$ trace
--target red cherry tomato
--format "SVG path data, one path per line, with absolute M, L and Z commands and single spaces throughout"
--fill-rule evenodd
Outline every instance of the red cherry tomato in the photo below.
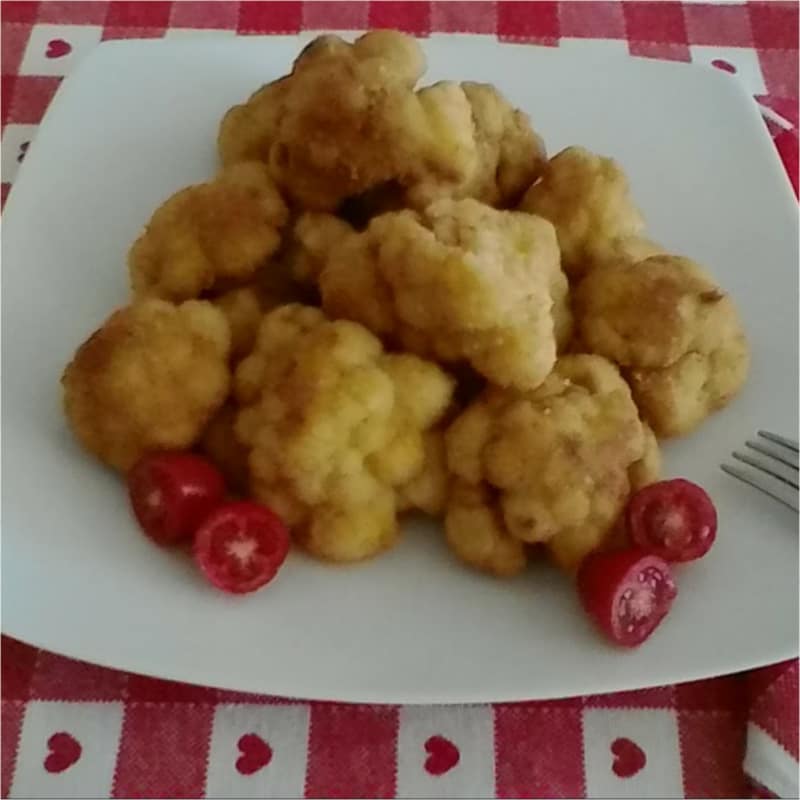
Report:
M 633 547 L 622 550 L 594 553 L 587 557 L 582 564 L 577 577 L 579 595 L 584 608 L 607 637 L 617 644 L 627 647 L 634 647 L 640 644 L 652 633 L 669 611 L 678 592 L 668 564 L 658 557 Z
M 683 562 L 699 558 L 706 554 L 715 540 L 717 528 L 717 517 L 716 510 L 709 496 L 700 486 L 683 479 L 675 479 L 655 483 L 643 488 L 632 497 L 626 510 L 626 522 L 632 541 L 641 548 L 668 561 Z
M 211 513 L 198 530 L 194 542 L 194 557 L 201 570 L 213 585 L 225 591 L 235 593 L 246 593 L 258 589 L 273 578 L 283 563 L 288 553 L 290 542 L 288 531 L 279 517 L 266 507 L 251 501 L 228 502 Z
M 134 513 L 141 527 L 148 536 L 160 544 L 168 544 L 191 537 L 208 514 L 223 501 L 225 493 L 224 479 L 218 469 L 205 459 L 189 453 L 179 452 L 160 452 L 146 455 L 135 464 L 128 476 L 128 491 Z

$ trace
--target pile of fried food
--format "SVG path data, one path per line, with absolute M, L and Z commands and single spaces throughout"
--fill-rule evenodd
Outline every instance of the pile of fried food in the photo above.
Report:
M 413 509 L 443 518 L 447 544 L 462 561 L 494 575 L 514 575 L 541 552 L 569 572 L 620 536 L 617 522 L 632 492 L 659 477 L 659 439 L 688 434 L 736 394 L 748 373 L 748 347 L 734 304 L 702 266 L 645 238 L 645 224 L 617 162 L 573 146 L 549 158 L 530 120 L 489 84 L 445 82 L 415 89 L 426 65 L 416 40 L 393 31 L 374 31 L 352 43 L 322 35 L 301 52 L 288 75 L 263 87 L 224 115 L 217 138 L 221 167 L 211 181 L 178 191 L 158 208 L 129 252 L 132 303 L 114 313 L 77 351 L 62 378 L 68 422 L 84 448 L 123 473 L 149 451 L 200 449 L 215 462 L 238 493 L 267 505 L 284 519 L 296 543 L 318 558 L 342 563 L 368 558 L 392 546 L 399 535 L 399 517 Z

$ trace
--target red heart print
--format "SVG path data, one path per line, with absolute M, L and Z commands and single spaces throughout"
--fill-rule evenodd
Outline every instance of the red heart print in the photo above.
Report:
M 65 771 L 80 759 L 82 752 L 82 748 L 79 742 L 70 734 L 66 732 L 59 732 L 52 735 L 47 742 L 49 753 L 44 761 L 44 769 L 51 773 L 59 773 Z
M 252 775 L 270 763 L 273 754 L 272 747 L 254 732 L 241 736 L 237 743 L 238 749 L 242 754 L 237 760 L 235 765 L 238 772 L 244 775 Z
M 439 735 L 435 735 L 428 738 L 424 744 L 425 751 L 429 754 L 424 765 L 427 772 L 433 775 L 438 776 L 444 774 L 457 765 L 460 759 L 460 752 L 454 743 L 445 737 Z
M 72 51 L 72 47 L 69 43 L 62 39 L 53 39 L 48 42 L 46 52 L 45 54 L 47 58 L 53 59 L 62 57 L 67 55 Z
M 643 750 L 633 741 L 625 737 L 621 737 L 614 740 L 610 747 L 612 753 L 615 757 L 612 765 L 612 769 L 615 774 L 622 778 L 628 778 L 633 776 L 643 769 L 646 763 L 646 756 Z
M 711 62 L 712 66 L 713 66 L 721 70 L 734 74 L 738 71 L 735 66 L 726 60 L 722 59 L 715 59 Z

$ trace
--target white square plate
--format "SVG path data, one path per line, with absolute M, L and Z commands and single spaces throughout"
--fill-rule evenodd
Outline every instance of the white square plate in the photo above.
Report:
M 65 82 L 28 154 L 8 203 L 3 222 L 3 631 L 57 652 L 115 667 L 198 683 L 299 697 L 380 702 L 436 702 L 514 700 L 636 688 L 734 671 L 793 656 L 797 651 L 798 541 L 794 515 L 722 474 L 718 463 L 758 426 L 792 434 L 797 425 L 797 225 L 795 199 L 754 104 L 731 77 L 709 69 L 622 57 L 499 44 L 487 38 L 433 37 L 424 44 L 431 64 L 425 80 L 448 78 L 491 81 L 529 113 L 552 153 L 574 142 L 621 160 L 655 238 L 709 266 L 739 303 L 752 344 L 754 369 L 743 395 L 693 436 L 666 447 L 666 474 L 687 476 L 705 486 L 719 505 L 719 539 L 708 559 L 679 569 L 680 596 L 671 614 L 653 638 L 634 653 L 605 646 L 580 611 L 568 579 L 542 566 L 514 580 L 497 581 L 465 569 L 449 554 L 435 524 L 411 524 L 398 548 L 371 563 L 333 568 L 293 553 L 276 584 L 251 597 L 227 597 L 206 585 L 185 556 L 160 551 L 135 530 L 121 482 L 83 454 L 68 434 L 60 409 L 59 375 L 75 348 L 126 296 L 125 251 L 154 208 L 173 191 L 214 173 L 216 128 L 225 109 L 286 70 L 302 44 L 298 38 L 105 43 Z

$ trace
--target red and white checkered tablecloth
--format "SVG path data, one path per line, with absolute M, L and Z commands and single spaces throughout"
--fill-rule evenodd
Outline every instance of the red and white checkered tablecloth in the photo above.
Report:
M 98 668 L 2 638 L 2 797 L 693 797 L 798 796 L 798 662 L 793 661 L 745 674 L 636 692 L 529 703 L 439 707 L 354 705 L 281 700 L 174 683 Z M 65 74 L 101 40 L 116 38 L 295 33 L 305 30 L 395 27 L 423 36 L 431 32 L 481 33 L 534 46 L 576 46 L 576 40 L 603 39 L 605 46 L 635 56 L 705 62 L 736 73 L 761 104 L 765 120 L 797 189 L 798 135 L 798 5 L 793 2 L 608 2 L 2 2 L 2 202 L 42 116 Z

